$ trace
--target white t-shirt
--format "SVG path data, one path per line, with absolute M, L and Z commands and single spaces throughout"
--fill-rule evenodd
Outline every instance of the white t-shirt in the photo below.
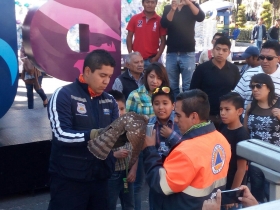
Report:
M 199 64 L 201 64 L 207 61 L 209 61 L 208 50 L 204 50 L 200 55 L 199 60 Z M 231 54 L 227 57 L 227 61 L 232 62 L 232 55 Z M 213 57 L 212 53 L 212 49 L 211 52 L 211 56 Z

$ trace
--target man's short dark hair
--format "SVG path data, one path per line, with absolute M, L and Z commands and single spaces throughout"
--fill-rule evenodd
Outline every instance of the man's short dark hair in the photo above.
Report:
M 120 101 L 124 103 L 125 105 L 126 102 L 125 95 L 122 93 L 116 90 L 112 90 L 108 91 L 109 94 L 113 96 L 116 101 Z
M 142 0 L 142 5 L 144 2 L 145 1 L 147 0 Z M 159 0 L 155 0 L 157 4 L 158 1 Z
M 85 68 L 88 67 L 92 70 L 90 71 L 93 72 L 97 69 L 101 69 L 103 65 L 108 66 L 115 67 L 116 63 L 114 59 L 111 54 L 107 51 L 102 49 L 97 49 L 99 50 L 94 50 L 87 55 L 84 61 L 83 70 L 84 73 Z
M 171 88 L 170 87 L 170 91 L 169 93 L 165 93 L 164 90 L 163 92 L 161 88 L 163 87 L 161 86 L 158 92 L 154 94 L 153 92 L 151 100 L 152 104 L 153 104 L 154 101 L 157 96 L 164 95 L 168 97 L 171 101 L 172 105 L 174 102 L 174 94 Z
M 234 92 L 230 92 L 220 97 L 220 104 L 223 101 L 231 102 L 236 109 L 243 108 L 244 108 L 244 100 L 239 93 Z
M 280 44 L 278 42 L 271 40 L 266 41 L 262 46 L 262 49 L 273 49 L 278 57 L 280 54 Z
M 201 90 L 197 89 L 192 89 L 194 90 L 189 90 L 181 93 L 176 97 L 176 101 L 182 101 L 182 110 L 185 114 L 188 118 L 189 117 L 191 113 L 196 112 L 201 120 L 208 120 L 209 116 L 210 109 L 210 105 L 209 103 L 207 94 Z
M 218 33 L 215 33 L 212 39 L 213 41 L 216 36 L 223 37 L 225 35 L 222 33 L 216 32 Z
M 223 45 L 227 45 L 229 49 L 231 48 L 231 44 L 230 40 L 226 37 L 219 37 L 221 38 L 217 39 L 214 45 L 214 49 L 218 44 Z

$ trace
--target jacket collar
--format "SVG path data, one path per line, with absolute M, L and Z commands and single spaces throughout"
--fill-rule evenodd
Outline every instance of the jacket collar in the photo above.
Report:
M 149 123 L 153 123 L 153 124 L 157 123 L 160 124 L 160 122 L 159 122 L 157 117 L 155 116 L 154 116 L 150 118 Z M 169 117 L 168 122 L 170 122 L 174 123 L 175 113 L 176 112 L 172 111 Z
M 202 127 L 191 130 L 182 136 L 181 141 L 179 143 L 182 141 L 190 139 L 203 135 L 207 134 L 216 130 L 216 129 L 213 123 L 211 122 L 210 124 Z

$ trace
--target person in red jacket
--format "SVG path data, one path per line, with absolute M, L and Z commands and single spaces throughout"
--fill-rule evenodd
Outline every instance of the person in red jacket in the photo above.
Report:
M 172 147 L 164 162 L 157 151 L 155 145 L 155 131 L 151 137 L 146 136 L 143 153 L 144 161 L 144 166 L 146 174 L 146 179 L 154 195 L 152 200 L 154 209 L 171 210 L 169 209 L 184 210 L 188 209 L 197 210 L 201 210 L 204 201 L 209 198 L 212 192 L 216 192 L 219 189 L 225 189 L 227 175 L 231 153 L 230 145 L 223 135 L 216 130 L 214 124 L 208 121 L 210 107 L 207 94 L 200 90 L 194 89 L 179 94 L 176 99 L 175 113 L 176 115 L 175 120 L 182 135 L 182 139 L 176 145 Z

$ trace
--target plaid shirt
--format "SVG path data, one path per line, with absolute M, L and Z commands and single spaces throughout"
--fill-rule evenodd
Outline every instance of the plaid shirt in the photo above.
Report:
M 123 149 L 126 149 L 130 151 L 128 157 L 124 158 L 121 158 L 117 159 L 116 163 L 115 164 L 115 171 L 121 171 L 126 170 L 126 162 L 127 160 L 127 164 L 128 164 L 131 157 L 131 153 L 132 147 L 131 143 L 127 142 L 125 145 L 117 148 L 112 149 L 113 152 Z
M 141 114 L 146 115 L 149 117 L 155 116 L 154 115 L 153 107 L 151 101 L 151 96 L 147 90 L 146 89 L 144 85 L 142 85 L 137 89 L 133 91 L 130 93 L 126 102 L 126 111 L 129 112 L 134 112 L 138 114 Z
M 181 138 L 180 132 L 178 127 L 176 123 L 174 123 L 175 112 L 173 110 L 166 125 L 173 130 L 172 131 L 172 132 L 168 138 L 164 138 L 164 137 L 160 135 L 160 130 L 163 126 L 158 120 L 158 119 L 156 116 L 152 117 L 149 119 L 149 123 L 151 123 L 155 124 L 154 127 L 154 128 L 156 131 L 156 148 L 158 148 L 160 144 L 160 142 L 165 142 L 168 147 L 169 145 L 169 148 L 173 147 Z

